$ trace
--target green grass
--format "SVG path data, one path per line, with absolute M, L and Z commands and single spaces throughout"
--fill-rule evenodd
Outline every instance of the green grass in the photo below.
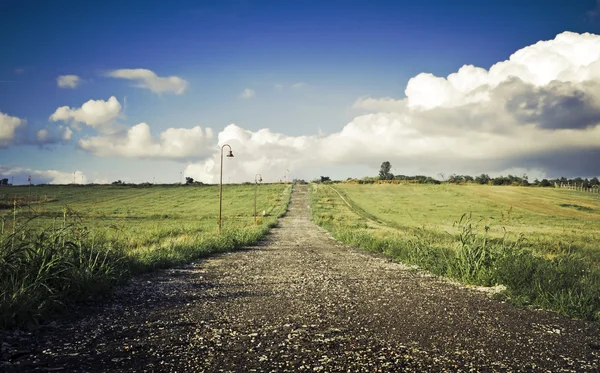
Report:
M 451 277 L 470 284 L 506 286 L 505 296 L 517 303 L 549 308 L 570 316 L 600 321 L 600 216 L 595 212 L 600 210 L 600 195 L 553 189 L 464 185 L 365 185 L 339 184 L 331 186 L 312 184 L 311 189 L 311 208 L 315 222 L 332 232 L 335 237 L 348 244 L 383 253 L 399 261 L 417 265 L 435 274 Z
M 156 186 L 144 188 L 121 186 L 96 186 L 90 187 L 56 186 L 32 187 L 30 197 L 28 187 L 10 187 L 2 190 L 0 245 L 0 329 L 28 322 L 39 321 L 54 311 L 62 309 L 70 302 L 104 296 L 118 283 L 134 274 L 188 262 L 207 255 L 253 244 L 268 232 L 287 208 L 291 187 L 280 184 L 259 185 L 257 204 L 259 215 L 258 224 L 254 225 L 254 185 L 224 185 L 223 190 L 223 229 L 220 235 L 217 231 L 218 201 L 218 186 Z

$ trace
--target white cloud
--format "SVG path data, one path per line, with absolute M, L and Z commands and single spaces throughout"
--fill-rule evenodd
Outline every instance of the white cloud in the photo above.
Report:
M 114 121 L 121 113 L 122 107 L 116 97 L 112 96 L 106 101 L 102 100 L 90 100 L 85 103 L 79 108 L 70 108 L 66 106 L 59 107 L 50 117 L 53 122 L 61 121 L 68 121 L 72 120 L 75 124 L 79 123 L 83 123 L 103 133 L 110 133 L 114 131 Z
M 392 98 L 387 97 L 387 98 L 376 99 L 366 97 L 368 98 L 360 98 L 354 102 L 352 107 L 356 109 L 360 109 L 368 111 L 379 112 L 400 112 L 406 109 L 406 105 L 405 101 L 401 100 L 396 100 Z
M 256 173 L 260 173 L 265 181 L 278 181 L 282 179 L 288 169 L 297 169 L 308 166 L 317 159 L 320 145 L 317 137 L 305 136 L 294 137 L 272 132 L 268 129 L 263 129 L 253 132 L 242 128 L 234 124 L 230 124 L 218 134 L 218 144 L 222 145 L 226 143 L 232 147 L 234 158 L 224 160 L 226 167 L 227 180 L 234 182 L 253 180 Z M 220 162 L 220 149 L 209 158 L 197 163 L 189 164 L 184 173 L 200 181 L 211 183 L 218 182 Z
M 212 138 L 214 134 L 210 128 L 204 130 L 198 126 L 189 129 L 183 128 L 170 128 L 160 134 L 159 139 L 152 137 L 150 126 L 145 123 L 140 123 L 125 131 L 106 136 L 99 136 L 86 138 L 79 141 L 79 146 L 84 150 L 99 156 L 106 156 L 140 158 L 161 158 L 180 159 L 204 157 L 213 150 Z
M 249 99 L 255 97 L 255 95 L 256 95 L 254 90 L 249 88 L 245 88 L 240 95 L 240 98 L 245 99 Z
M 20 75 L 24 73 L 25 73 L 25 69 L 23 68 L 15 68 L 14 71 L 15 74 Z
M 431 175 L 439 173 L 499 173 L 508 170 L 529 170 L 537 175 L 560 176 L 591 176 L 600 174 L 600 83 L 600 36 L 566 32 L 549 41 L 542 41 L 515 52 L 508 60 L 497 63 L 488 70 L 467 65 L 445 78 L 423 73 L 411 79 L 407 85 L 404 99 L 382 98 L 360 98 L 353 107 L 372 112 L 355 118 L 340 131 L 326 136 L 287 136 L 264 129 L 254 132 L 245 130 L 235 125 L 228 125 L 218 136 L 219 144 L 230 143 L 237 157 L 227 161 L 226 172 L 234 182 L 252 180 L 254 173 L 261 173 L 265 179 L 279 180 L 287 168 L 316 177 L 323 167 L 333 168 L 349 165 L 371 167 L 374 175 L 382 161 L 389 160 L 402 173 L 421 173 Z M 219 154 L 215 153 L 212 157 L 187 167 L 186 174 L 204 182 L 217 182 L 220 163 Z
M 552 40 L 539 42 L 515 52 L 509 59 L 495 64 L 488 71 L 471 65 L 464 65 L 458 72 L 451 74 L 446 78 L 438 77 L 431 74 L 422 73 L 409 80 L 405 93 L 408 105 L 414 108 L 430 109 L 436 107 L 454 107 L 475 102 L 484 102 L 490 99 L 486 93 L 512 77 L 516 77 L 525 83 L 531 84 L 537 87 L 545 86 L 554 80 L 562 82 L 582 83 L 589 80 L 597 79 L 600 72 L 600 37 L 589 33 L 581 34 L 570 32 L 565 32 L 558 35 Z
M 70 141 L 72 137 L 73 132 L 69 127 L 65 127 L 64 131 L 61 137 L 63 141 Z
M 8 146 L 16 137 L 16 133 L 17 129 L 24 127 L 26 125 L 26 121 L 17 117 L 10 116 L 1 112 L 0 113 L 0 147 Z
M 137 81 L 138 83 L 136 87 L 147 89 L 157 94 L 166 93 L 173 93 L 179 95 L 183 94 L 189 85 L 187 81 L 177 76 L 160 77 L 152 71 L 147 69 L 119 69 L 110 72 L 106 75 L 115 78 L 119 78 Z
M 82 171 L 66 172 L 54 170 L 39 170 L 17 167 L 9 167 L 0 165 L 0 174 L 12 181 L 14 178 L 14 185 L 23 185 L 28 183 L 28 178 L 30 175 L 32 184 L 71 184 L 75 180 L 75 184 L 87 183 L 88 178 Z
M 307 86 L 307 83 L 301 82 L 297 82 L 292 85 L 292 88 L 297 89 L 302 88 Z
M 36 139 L 38 143 L 45 143 L 51 140 L 51 136 L 48 130 L 46 129 L 42 129 L 36 132 Z
M 58 87 L 63 88 L 69 88 L 73 89 L 77 87 L 82 81 L 80 77 L 76 75 L 62 75 L 57 78 L 57 83 Z

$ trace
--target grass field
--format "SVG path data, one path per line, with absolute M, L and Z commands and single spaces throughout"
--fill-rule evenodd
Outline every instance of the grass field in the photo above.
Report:
M 219 201 L 219 186 L 157 186 L 143 187 L 121 186 L 51 186 L 25 187 L 8 187 L 0 190 L 1 241 L 0 254 L 0 327 L 8 327 L 40 318 L 69 301 L 101 296 L 109 291 L 114 285 L 132 274 L 183 263 L 212 253 L 230 250 L 256 242 L 275 224 L 278 217 L 286 211 L 292 186 L 280 184 L 258 185 L 257 203 L 258 225 L 254 224 L 254 185 L 223 185 L 223 231 L 218 235 L 217 224 Z
M 314 220 L 344 242 L 371 250 L 383 252 L 400 261 L 418 265 L 435 273 L 479 285 L 504 285 L 508 288 L 504 294 L 516 302 L 550 308 L 575 317 L 600 320 L 600 207 L 600 195 L 561 189 L 462 185 L 363 185 L 349 184 L 319 185 L 313 184 L 311 188 L 311 206 Z

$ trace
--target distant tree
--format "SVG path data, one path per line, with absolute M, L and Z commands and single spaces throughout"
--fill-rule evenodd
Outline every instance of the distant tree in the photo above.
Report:
M 192 184 L 194 183 L 194 179 L 191 177 L 186 177 L 186 184 Z
M 448 177 L 448 180 L 446 180 L 450 183 L 459 183 L 463 181 L 464 179 L 462 175 L 452 174 Z
M 544 179 L 540 182 L 540 186 L 543 187 L 551 187 L 552 185 L 548 179 Z
M 4 178 L 0 180 L 0 185 L 2 185 L 4 186 L 8 185 L 8 178 Z
M 320 178 L 320 182 L 322 183 L 326 182 L 331 181 L 330 177 L 325 176 L 321 176 Z
M 379 173 L 379 179 L 382 180 L 390 180 L 394 179 L 394 175 L 390 172 L 392 166 L 391 165 L 389 161 L 386 161 L 381 164 L 381 167 Z
M 121 185 L 124 183 L 120 180 L 118 180 L 111 183 L 114 185 Z
M 476 177 L 475 179 L 475 183 L 476 182 L 483 185 L 489 183 L 490 179 L 489 175 L 485 174 L 481 174 L 481 175 Z

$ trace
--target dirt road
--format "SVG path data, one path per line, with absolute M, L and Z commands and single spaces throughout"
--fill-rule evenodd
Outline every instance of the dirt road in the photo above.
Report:
M 295 187 L 289 211 L 261 246 L 204 260 L 198 263 L 137 278 L 118 292 L 109 303 L 76 308 L 70 317 L 30 332 L 1 334 L 0 371 L 161 371 L 306 372 L 491 371 L 600 371 L 600 325 L 561 317 L 549 312 L 520 309 L 491 299 L 487 294 L 452 284 L 335 242 L 323 231 L 310 222 L 306 186 Z

